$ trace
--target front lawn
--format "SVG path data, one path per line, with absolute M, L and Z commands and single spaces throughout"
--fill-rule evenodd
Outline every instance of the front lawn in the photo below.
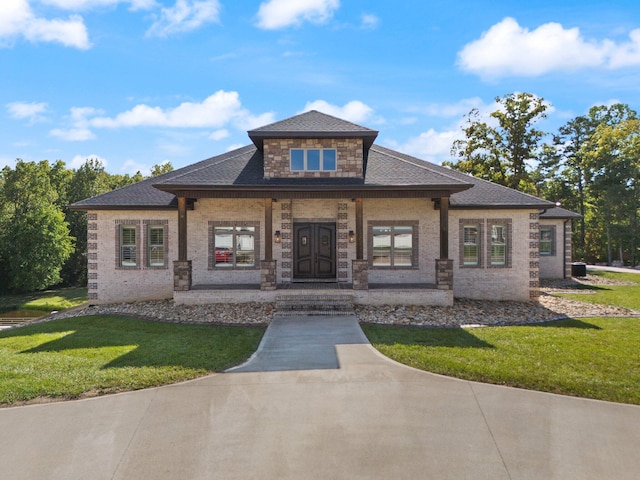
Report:
M 589 274 L 621 282 L 632 283 L 635 285 L 611 285 L 585 286 L 580 290 L 589 290 L 593 293 L 587 294 L 562 294 L 561 296 L 573 300 L 591 303 L 618 306 L 640 311 L 640 274 L 628 273 L 617 273 L 602 271 L 591 271 L 590 269 Z
M 376 349 L 394 360 L 423 370 L 464 379 L 582 397 L 634 404 L 640 404 L 640 318 L 590 318 L 581 320 L 569 319 L 531 326 L 491 327 L 467 329 L 405 327 L 362 325 L 363 330 Z
M 62 288 L 25 294 L 0 296 L 0 313 L 16 310 L 36 310 L 44 313 L 48 313 L 55 310 L 59 311 L 81 305 L 87 301 L 87 287 L 77 287 L 75 288 Z
M 97 315 L 57 320 L 8 330 L 0 331 L 0 405 L 4 406 L 47 398 L 68 399 L 164 385 L 220 371 L 241 363 L 255 351 L 264 332 L 265 327 L 242 327 L 176 324 L 152 322 L 118 316 Z

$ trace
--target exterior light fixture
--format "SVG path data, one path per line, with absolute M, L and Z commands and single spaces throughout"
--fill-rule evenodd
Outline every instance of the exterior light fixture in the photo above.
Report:
M 349 239 L 349 243 L 354 243 L 355 239 L 355 234 L 353 230 L 350 230 L 348 235 Z
M 275 243 L 281 243 L 281 234 L 280 230 L 276 230 L 274 236 L 275 237 L 274 239 Z

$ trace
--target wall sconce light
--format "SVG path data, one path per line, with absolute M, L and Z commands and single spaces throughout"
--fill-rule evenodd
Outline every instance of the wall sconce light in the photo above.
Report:
M 280 230 L 276 230 L 274 235 L 275 237 L 274 239 L 275 243 L 281 243 L 281 234 Z
M 349 243 L 354 243 L 355 239 L 355 234 L 353 230 L 350 230 L 348 235 L 349 239 Z

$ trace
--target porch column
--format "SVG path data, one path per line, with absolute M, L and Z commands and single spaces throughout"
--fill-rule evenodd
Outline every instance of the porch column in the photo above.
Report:
M 187 291 L 191 289 L 192 283 L 192 265 L 190 260 L 187 260 L 187 203 L 185 197 L 178 197 L 178 260 L 173 262 L 174 272 L 174 291 Z
M 272 244 L 273 239 L 272 218 L 273 218 L 272 209 L 273 200 L 270 198 L 264 198 L 265 206 L 265 225 L 264 229 L 265 241 L 265 260 L 272 260 L 273 255 Z
M 444 290 L 449 290 L 453 289 L 453 260 L 448 258 L 448 246 L 449 238 L 448 234 L 449 228 L 448 223 L 449 197 L 442 197 L 440 200 L 440 258 L 436 260 L 436 288 Z
M 355 201 L 356 213 L 355 211 L 356 229 L 355 233 L 356 239 L 356 259 L 352 261 L 352 282 L 354 290 L 368 290 L 368 261 L 364 257 L 364 239 L 363 216 L 363 198 L 356 198 Z
M 261 290 L 275 290 L 277 287 L 276 262 L 273 258 L 273 235 L 272 222 L 273 218 L 272 209 L 273 200 L 270 198 L 265 198 L 265 225 L 264 230 L 265 234 L 265 258 L 260 263 L 261 276 L 260 281 L 260 286 Z

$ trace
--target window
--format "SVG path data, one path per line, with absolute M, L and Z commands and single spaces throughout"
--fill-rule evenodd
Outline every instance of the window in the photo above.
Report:
M 137 230 L 136 226 L 121 225 L 120 230 L 120 267 L 137 267 L 137 247 L 136 243 L 137 239 Z
M 499 220 L 491 219 L 487 221 L 488 223 L 488 236 L 487 240 L 488 244 L 488 267 L 511 267 L 511 221 L 507 219 L 501 219 Z
M 555 226 L 540 226 L 540 233 L 539 252 L 541 256 L 551 256 L 555 255 Z
M 235 225 L 234 222 L 209 222 L 210 242 L 209 269 L 233 269 L 256 268 L 256 262 L 257 240 L 259 236 L 257 224 L 253 222 L 242 222 L 242 225 Z
M 391 268 L 408 268 L 417 267 L 417 239 L 413 237 L 417 234 L 417 225 L 412 225 L 387 223 L 389 224 L 373 224 L 370 221 L 369 230 L 370 243 L 369 248 L 370 252 L 369 257 L 372 267 Z
M 336 171 L 337 157 L 336 149 L 290 149 L 290 169 L 293 171 Z
M 483 253 L 482 249 L 483 243 L 484 219 L 459 219 L 459 258 L 461 268 L 481 268 L 483 265 Z
M 479 266 L 479 225 L 465 225 L 463 228 L 463 265 L 468 266 Z
M 494 266 L 503 266 L 506 262 L 506 225 L 492 225 L 491 230 L 491 241 L 490 264 Z
M 148 225 L 147 234 L 147 262 L 149 267 L 165 267 L 166 263 L 165 252 L 166 252 L 165 241 L 165 229 L 163 225 Z

